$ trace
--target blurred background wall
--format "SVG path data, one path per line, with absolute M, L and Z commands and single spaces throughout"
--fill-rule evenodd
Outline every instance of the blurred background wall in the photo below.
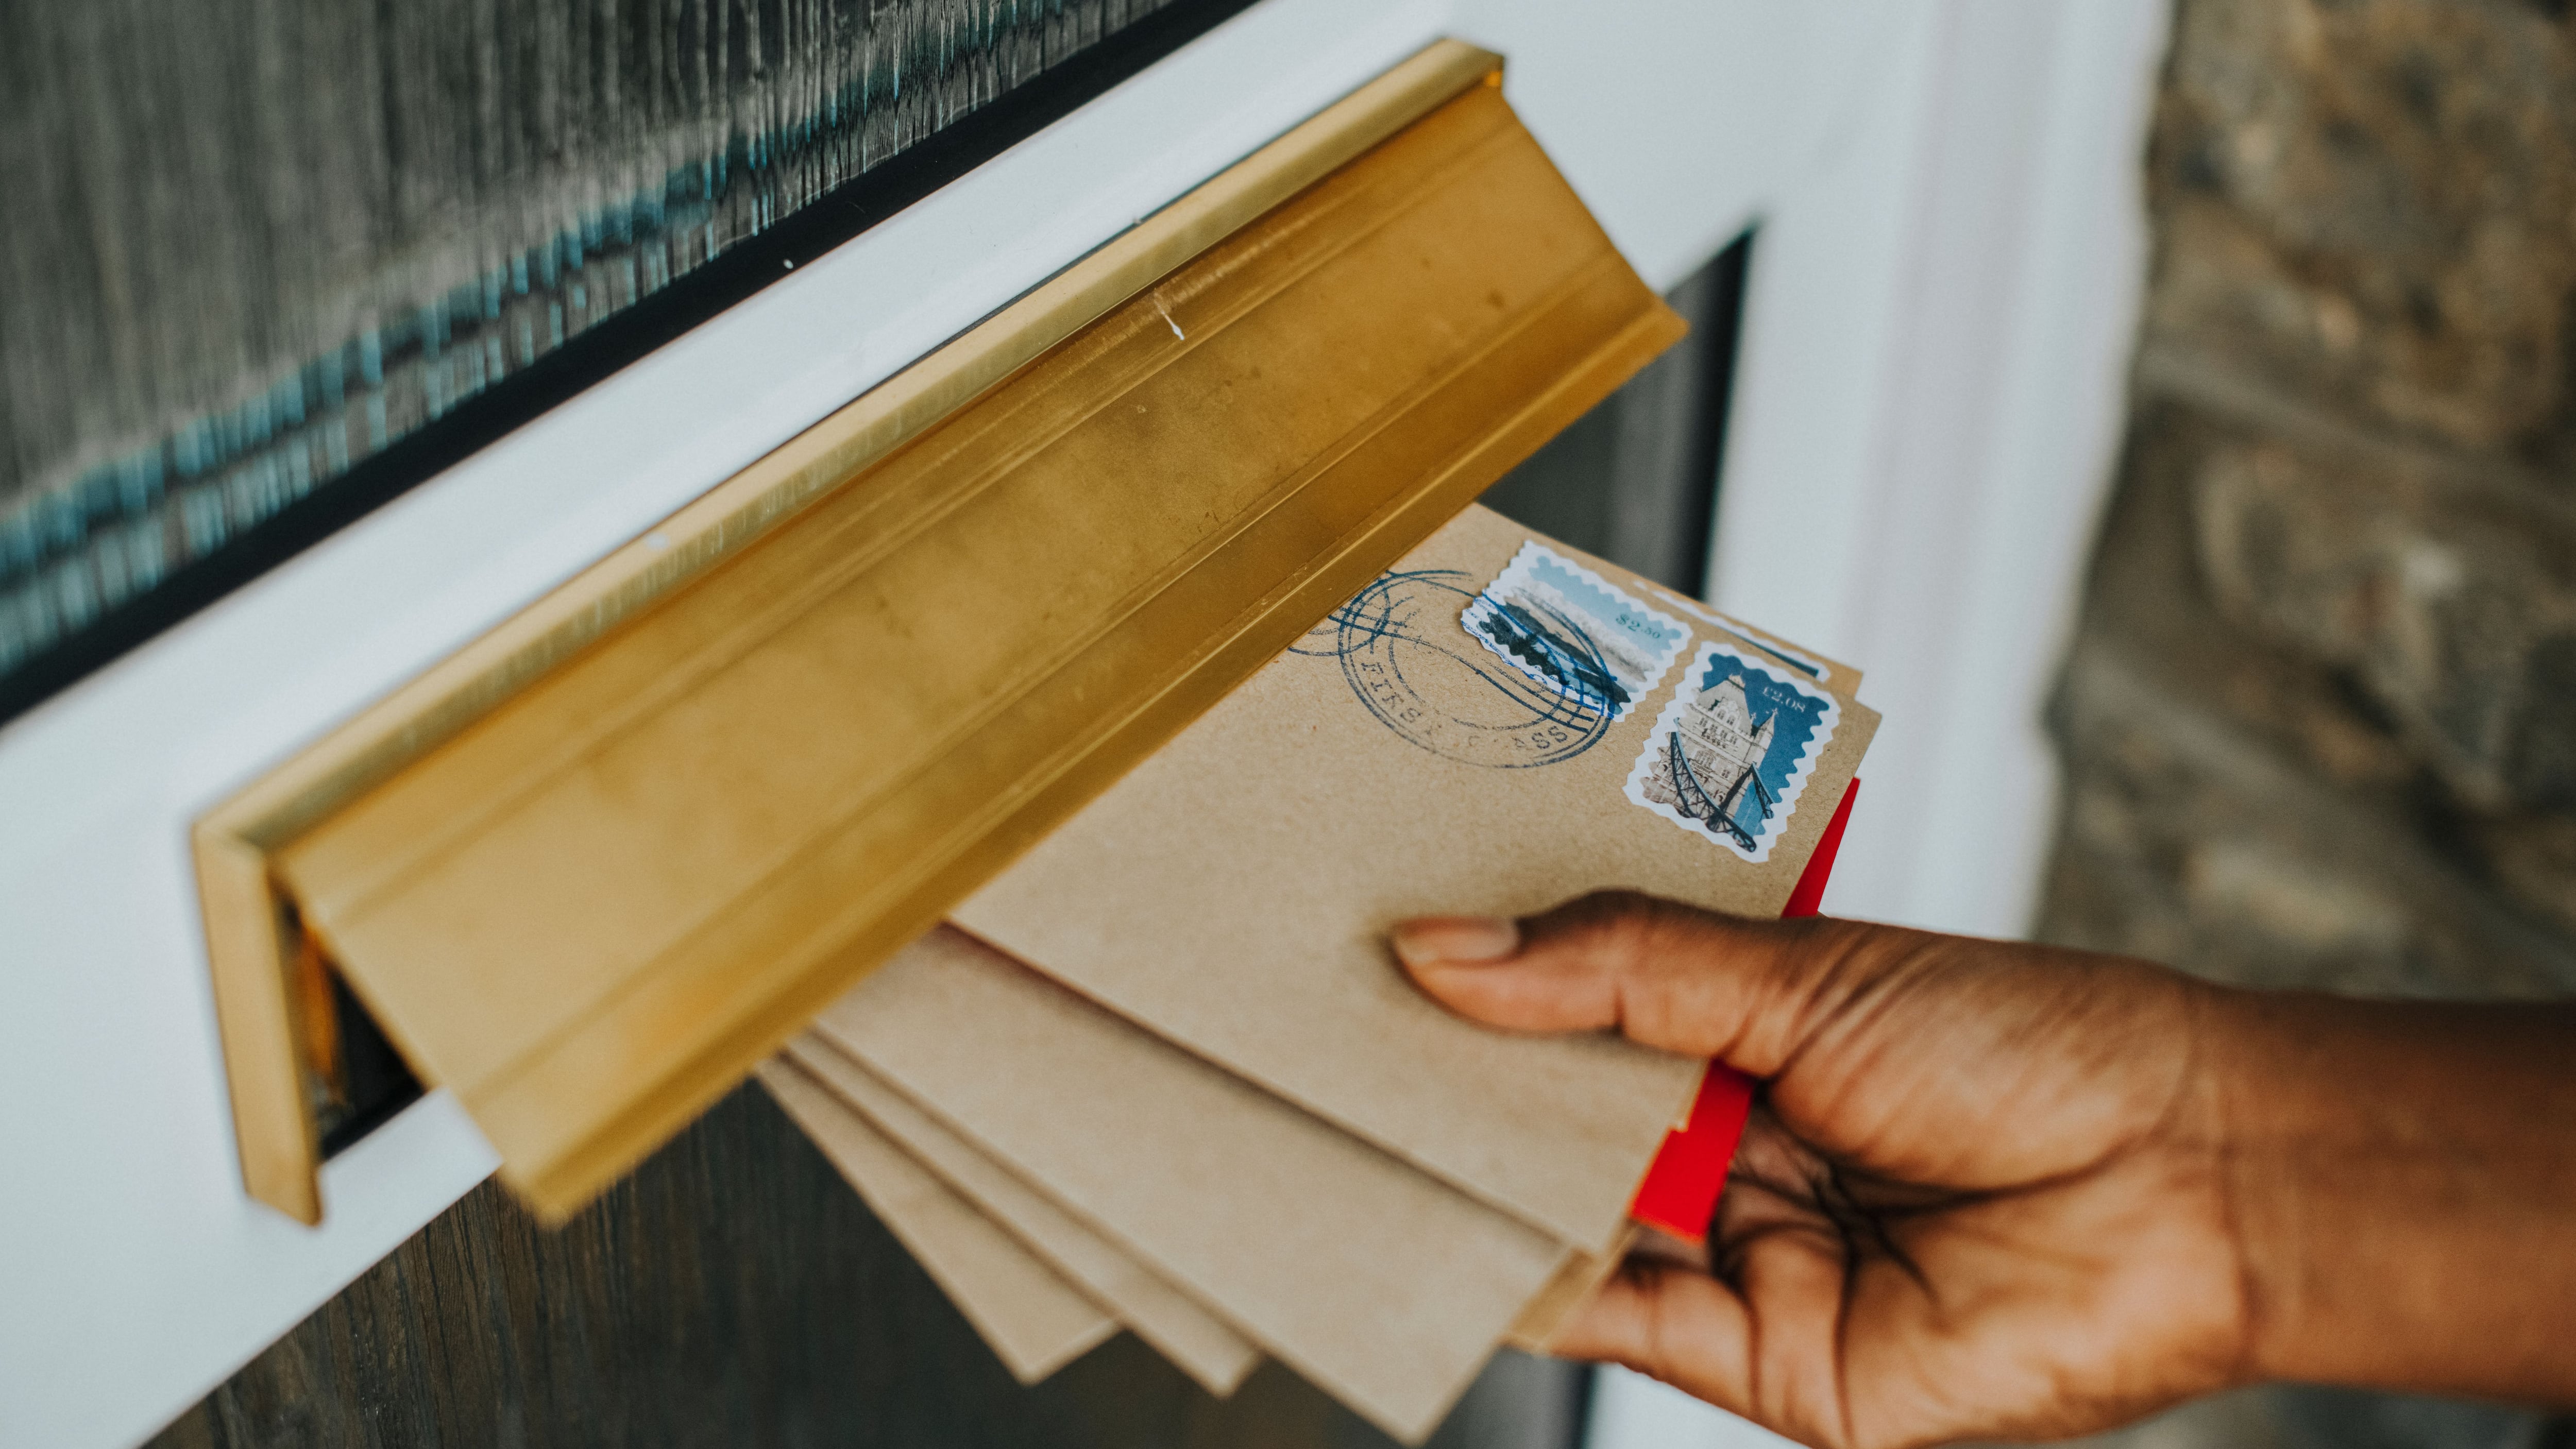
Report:
M 2147 955 L 2232 982 L 2413 995 L 2532 998 L 2576 990 L 2576 329 L 2576 48 L 2564 3 L 2504 0 L 2180 0 L 2144 172 L 2155 249 L 2132 382 L 2131 421 L 2051 723 L 2064 768 L 2063 812 L 2036 933 L 2055 942 Z M 2126 1437 L 2137 1444 L 2494 1445 L 2576 1442 L 2576 1428 L 2497 1410 L 2305 1390 L 2225 1399 Z
M 2559 6 L 2504 0 L 2184 0 L 2146 169 L 2157 254 L 2137 354 L 2128 440 L 2056 711 L 2068 800 L 2040 928 L 2050 939 L 2158 956 L 2243 982 L 2442 994 L 2545 996 L 2576 987 L 2576 341 L 2576 49 Z

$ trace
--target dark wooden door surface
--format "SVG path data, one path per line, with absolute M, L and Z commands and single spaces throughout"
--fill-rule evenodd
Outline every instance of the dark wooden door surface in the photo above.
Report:
M 1267 1364 L 1227 1402 L 1209 1398 L 1131 1336 L 1121 1335 L 1035 1388 L 1018 1387 L 931 1281 L 760 1089 L 746 1085 L 562 1230 L 542 1229 L 491 1182 L 466 1197 L 151 1441 L 156 1449 L 545 1449 L 563 1445 L 650 1449 L 841 1449 L 845 1446 L 1055 1446 L 1108 1449 L 1363 1449 L 1389 1442 L 1283 1368 Z M 1512 1356 L 1499 1360 L 1434 1442 L 1446 1449 L 1562 1449 L 1571 1444 L 1580 1386 L 1570 1367 Z

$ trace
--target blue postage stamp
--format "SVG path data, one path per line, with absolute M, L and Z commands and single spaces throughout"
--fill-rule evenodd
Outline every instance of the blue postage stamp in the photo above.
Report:
M 1630 775 L 1625 792 L 1632 801 L 1759 864 L 1768 860 L 1840 718 L 1837 700 L 1787 670 L 1732 645 L 1712 642 L 1701 645 L 1659 717 Z
M 1685 626 L 1547 547 L 1528 541 L 1498 577 L 1468 604 L 1460 616 L 1461 627 L 1489 650 L 1542 687 L 1615 721 L 1624 718 L 1663 678 L 1691 636 Z

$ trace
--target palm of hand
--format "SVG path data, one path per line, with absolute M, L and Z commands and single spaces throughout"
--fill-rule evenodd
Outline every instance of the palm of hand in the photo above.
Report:
M 1858 937 L 1771 1032 L 1754 1022 L 1725 1055 L 1768 1079 L 1710 1237 L 1709 1273 L 1642 1267 L 1610 1286 L 1561 1351 L 1621 1359 L 1812 1444 L 1875 1449 L 1981 1434 L 2055 1438 L 2106 1426 L 2237 1377 L 2243 1339 L 2235 1254 L 2218 1169 L 2214 1115 L 2198 1082 L 2192 989 L 2167 976 L 2114 964 L 2073 972 L 2043 948 L 2002 948 L 1890 932 Z

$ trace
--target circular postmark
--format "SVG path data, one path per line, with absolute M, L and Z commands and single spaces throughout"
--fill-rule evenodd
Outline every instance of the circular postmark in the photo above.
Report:
M 1388 729 L 1415 745 L 1452 760 L 1492 768 L 1523 768 L 1561 763 L 1591 748 L 1608 732 L 1614 718 L 1611 702 L 1584 679 L 1606 678 L 1608 667 L 1579 625 L 1558 617 L 1559 637 L 1577 653 L 1573 677 L 1547 683 L 1512 665 L 1464 631 L 1460 615 L 1479 595 L 1461 571 L 1435 570 L 1386 573 L 1302 638 L 1290 652 L 1337 660 L 1355 696 Z

